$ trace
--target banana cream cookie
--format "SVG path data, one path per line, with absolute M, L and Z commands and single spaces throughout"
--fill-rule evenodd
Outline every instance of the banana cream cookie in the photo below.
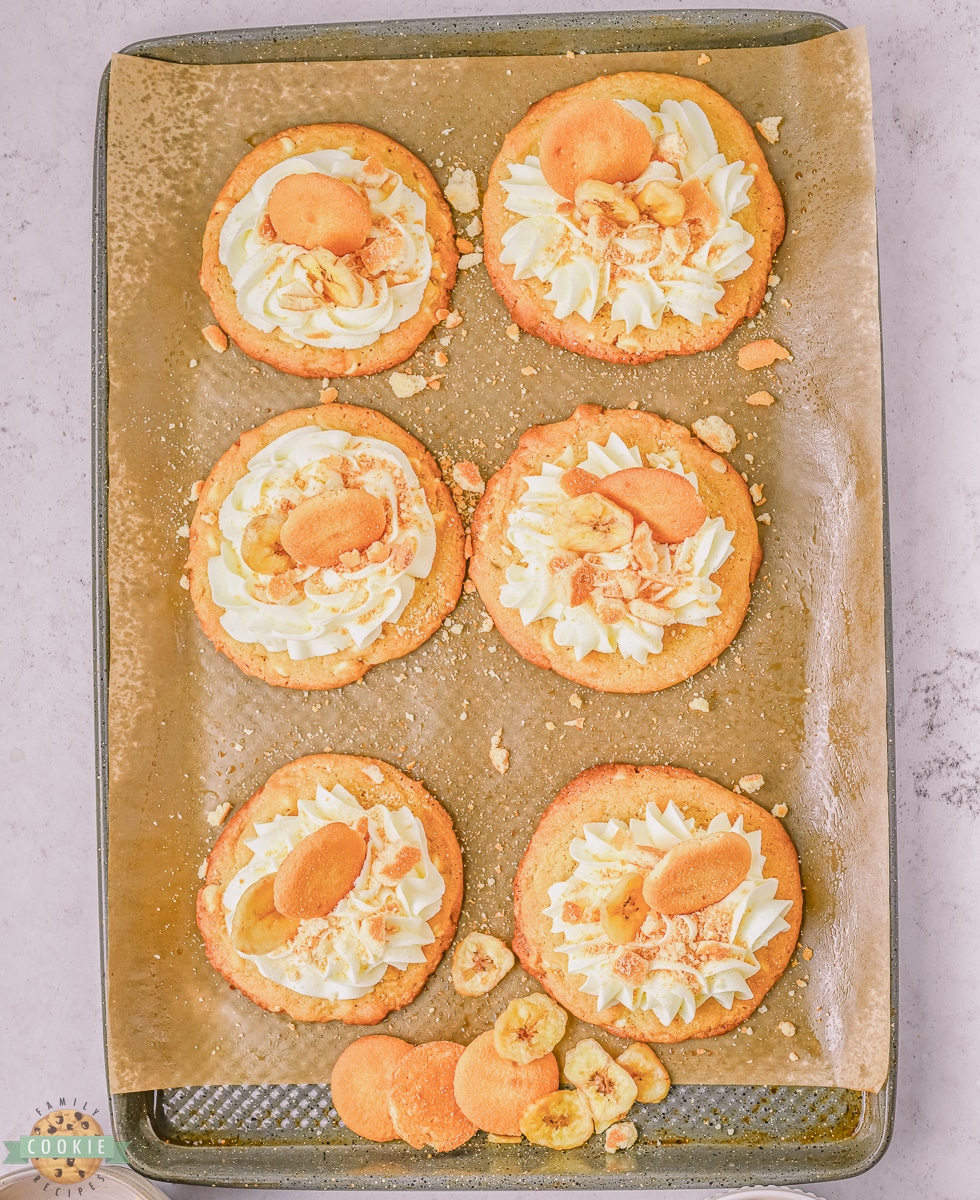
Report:
M 596 690 L 631 693 L 654 692 L 686 679 L 716 659 L 738 633 L 762 556 L 751 497 L 739 472 L 682 427 L 647 412 L 580 406 L 567 421 L 531 428 L 521 437 L 517 450 L 487 485 L 471 526 L 474 550 L 469 571 L 500 633 L 528 660 Z
M 205 884 L 198 895 L 197 918 L 210 962 L 237 990 L 266 1010 L 284 1013 L 296 1020 L 372 1026 L 416 997 L 453 939 L 463 894 L 462 858 L 449 815 L 422 786 L 381 760 L 324 753 L 299 759 L 277 770 L 228 823 L 208 857 Z
M 410 151 L 381 133 L 353 124 L 318 124 L 291 128 L 263 142 L 240 162 L 217 197 L 206 227 L 200 280 L 219 324 L 245 353 L 291 374 L 310 377 L 333 377 L 372 374 L 398 364 L 410 356 L 437 322 L 436 311 L 446 306 L 458 259 L 451 213 L 430 171 Z
M 746 1019 L 786 968 L 797 943 L 802 913 L 802 895 L 797 852 L 779 821 L 755 803 L 689 771 L 671 767 L 609 764 L 588 769 L 568 784 L 545 811 L 519 867 L 515 883 L 515 951 L 526 969 L 570 1012 L 621 1037 L 665 1043 L 726 1033 Z
M 750 125 L 728 101 L 701 82 L 674 75 L 630 72 L 604 76 L 539 100 L 505 139 L 492 167 L 483 211 L 485 260 L 493 282 L 519 326 L 553 344 L 608 361 L 638 363 L 717 347 L 742 320 L 755 315 L 763 301 L 774 253 L 782 240 L 786 222 L 781 198 Z
M 205 633 L 239 668 L 272 684 L 304 689 L 333 688 L 359 679 L 373 665 L 401 656 L 423 643 L 458 602 L 465 567 L 463 526 L 434 460 L 417 440 L 377 411 L 333 404 L 287 412 L 246 433 L 222 456 L 205 482 L 191 527 L 187 569 L 191 597 Z

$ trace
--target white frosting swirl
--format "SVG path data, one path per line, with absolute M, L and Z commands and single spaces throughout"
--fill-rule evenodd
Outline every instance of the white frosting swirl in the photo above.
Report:
M 677 187 L 695 177 L 703 183 L 719 212 L 718 226 L 706 239 L 685 220 L 668 230 L 645 218 L 608 238 L 596 234 L 580 216 L 577 222 L 571 204 L 546 183 L 537 156 L 527 156 L 522 163 L 510 164 L 510 179 L 501 181 L 507 196 L 504 207 L 524 218 L 505 231 L 500 261 L 514 267 L 514 279 L 536 278 L 550 286 L 545 297 L 555 304 L 555 318 L 562 319 L 574 312 L 590 322 L 605 304 L 611 304 L 610 320 L 624 322 L 628 334 L 636 327 L 658 330 L 665 312 L 675 313 L 700 327 L 705 320 L 719 319 L 715 304 L 724 296 L 722 284 L 749 269 L 754 237 L 732 216 L 746 206 L 753 179 L 740 160 L 731 163 L 719 152 L 713 131 L 702 109 L 695 102 L 666 100 L 656 114 L 637 100 L 618 100 L 625 109 L 645 123 L 654 140 L 662 134 L 680 134 L 687 146 L 687 155 L 677 164 L 653 160 L 638 178 L 624 186 L 624 193 L 633 198 L 652 179 Z
M 649 655 L 663 650 L 663 628 L 674 623 L 701 626 L 720 612 L 721 587 L 710 578 L 731 555 L 734 535 L 721 517 L 706 518 L 698 532 L 676 545 L 663 545 L 650 541 L 644 558 L 638 560 L 639 539 L 650 530 L 644 522 L 637 526 L 632 544 L 611 553 L 585 555 L 586 560 L 605 570 L 615 593 L 617 577 L 622 583 L 623 592 L 649 600 L 659 611 L 655 621 L 640 619 L 627 609 L 611 624 L 601 619 L 592 600 L 572 607 L 560 601 L 550 563 L 561 552 L 550 528 L 556 507 L 568 498 L 559 485 L 565 470 L 578 466 L 601 479 L 619 470 L 645 466 L 666 469 L 683 476 L 697 491 L 697 475 L 684 471 L 675 450 L 647 454 L 646 465 L 638 448 L 628 446 L 613 432 L 604 448 L 590 441 L 587 459 L 577 463 L 569 449 L 554 463 L 544 463 L 539 475 L 525 477 L 526 492 L 508 516 L 508 540 L 520 553 L 521 561 L 508 567 L 499 600 L 506 608 L 517 608 L 525 625 L 544 618 L 555 619 L 553 638 L 558 645 L 573 648 L 578 662 L 591 652 L 615 653 L 645 664 Z
M 381 634 L 384 622 L 397 622 L 414 594 L 415 580 L 425 578 L 431 570 L 436 550 L 435 526 L 425 495 L 409 460 L 399 448 L 378 439 L 308 426 L 281 435 L 249 460 L 247 473 L 238 481 L 220 508 L 221 551 L 207 563 L 213 601 L 224 610 L 220 620 L 224 630 L 239 642 L 259 644 L 272 653 L 284 651 L 295 661 L 352 648 L 364 649 Z M 262 575 L 248 567 L 241 555 L 242 535 L 253 516 L 289 509 L 312 495 L 343 486 L 359 486 L 384 501 L 389 518 L 381 542 L 391 550 L 384 562 L 371 562 L 362 553 L 357 566 L 328 568 L 297 567 L 281 576 Z M 288 595 L 277 603 L 275 587 L 284 580 L 293 585 Z
M 306 837 L 330 822 L 341 822 L 352 827 L 366 818 L 368 843 L 364 865 L 352 889 L 326 918 L 302 919 L 298 930 L 286 944 L 265 955 L 244 955 L 266 977 L 299 994 L 333 1000 L 356 999 L 366 994 L 382 979 L 390 965 L 402 971 L 410 964 L 426 962 L 422 948 L 436 941 L 428 922 L 440 910 L 446 884 L 429 858 L 424 827 L 407 806 L 392 811 L 380 803 L 365 811 L 345 788 L 338 784 L 328 791 L 318 783 L 314 800 L 301 799 L 296 816 L 276 815 L 271 822 L 255 823 L 255 836 L 243 842 L 253 855 L 226 887 L 222 898 L 229 935 L 235 909 L 244 891 L 260 879 L 277 871 L 290 850 Z M 415 866 L 393 883 L 384 868 L 404 846 L 416 849 L 420 856 Z
M 564 941 L 559 949 L 568 959 L 568 973 L 585 975 L 582 992 L 596 997 L 597 1011 L 618 1003 L 633 1011 L 651 1011 L 666 1026 L 676 1017 L 689 1024 L 699 1006 L 712 997 L 728 1010 L 736 999 L 750 999 L 753 993 L 746 983 L 761 967 L 754 953 L 790 926 L 784 919 L 793 902 L 774 899 L 779 881 L 763 878 L 762 831 L 745 832 L 741 815 L 733 825 L 726 813 L 717 814 L 703 831 L 671 801 L 662 813 L 653 802 L 647 805 L 643 819 L 587 824 L 568 849 L 577 865 L 570 877 L 549 887 L 550 905 L 543 911 Z M 720 832 L 741 834 L 753 853 L 748 877 L 725 898 L 694 913 L 670 917 L 650 912 L 633 942 L 617 946 L 608 939 L 600 923 L 598 906 L 625 875 L 650 870 L 660 857 L 680 842 Z
M 239 312 L 252 326 L 268 334 L 279 330 L 295 343 L 328 348 L 354 349 L 370 345 L 418 312 L 432 267 L 431 249 L 426 234 L 426 205 L 424 199 L 409 188 L 397 173 L 384 167 L 376 160 L 355 160 L 347 150 L 326 149 L 288 158 L 263 173 L 225 219 L 219 238 L 219 260 L 229 270 Z M 369 202 L 373 222 L 367 246 L 382 238 L 392 239 L 383 270 L 373 274 L 362 266 L 359 251 L 340 259 L 360 280 L 361 296 L 357 306 L 336 305 L 317 292 L 314 280 L 303 261 L 311 252 L 283 242 L 267 228 L 267 202 L 274 185 L 289 174 L 322 173 L 352 184 Z

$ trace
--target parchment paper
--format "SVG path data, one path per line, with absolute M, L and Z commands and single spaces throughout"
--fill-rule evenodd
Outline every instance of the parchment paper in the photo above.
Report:
M 868 62 L 861 30 L 772 49 L 676 53 L 185 67 L 120 56 L 111 65 L 108 161 L 110 444 L 109 572 L 111 617 L 108 957 L 109 1069 L 114 1092 L 211 1083 L 322 1083 L 339 1051 L 365 1029 L 298 1024 L 262 1011 L 233 991 L 208 965 L 193 917 L 199 866 L 217 834 L 205 815 L 226 799 L 237 808 L 282 762 L 322 749 L 378 755 L 418 777 L 451 812 L 466 860 L 466 894 L 459 933 L 482 928 L 510 938 L 512 873 L 541 812 L 567 780 L 596 762 L 677 763 L 732 786 L 743 773 L 763 773 L 762 805 L 786 804 L 806 888 L 801 951 L 759 1011 L 736 1034 L 663 1051 L 674 1082 L 835 1085 L 877 1090 L 886 1078 L 889 1040 L 889 931 L 879 343 L 873 153 Z M 762 315 L 715 351 L 635 368 L 596 363 L 522 335 L 516 344 L 504 335 L 510 320 L 481 266 L 462 273 L 453 300 L 466 319 L 453 334 L 442 389 L 397 401 L 383 376 L 339 383 L 342 400 L 377 407 L 403 424 L 439 457 L 476 460 L 486 478 L 504 462 L 527 425 L 566 417 L 579 402 L 642 406 L 684 423 L 715 412 L 732 423 L 741 440 L 731 459 L 765 489 L 764 562 L 743 631 L 715 666 L 658 696 L 592 694 L 523 661 L 485 623 L 478 596 L 467 594 L 446 628 L 410 657 L 373 669 L 364 681 L 332 693 L 293 693 L 244 676 L 202 636 L 181 580 L 191 487 L 240 433 L 278 412 L 317 402 L 319 386 L 253 363 L 233 347 L 219 357 L 199 333 L 213 319 L 197 282 L 202 230 L 215 193 L 251 144 L 294 123 L 351 120 L 381 129 L 414 150 L 444 183 L 456 163 L 476 169 L 482 187 L 500 139 L 538 97 L 605 72 L 640 68 L 691 74 L 718 88 L 751 120 L 783 115 L 779 145 L 763 146 L 787 202 L 788 232 L 774 269 L 781 279 Z M 416 1001 L 377 1029 L 412 1039 L 472 1039 L 529 980 L 517 969 L 487 998 L 463 1001 L 450 987 L 448 956 Z M 793 362 L 748 376 L 734 365 L 738 345 L 770 334 L 792 349 Z M 489 764 L 490 737 L 502 727 L 511 767 L 502 777 Z M 431 375 L 440 326 L 409 365 Z M 746 407 L 745 397 L 763 387 L 779 397 L 773 408 Z M 595 1031 L 574 1022 L 568 1043 Z M 709 713 L 689 710 L 693 697 L 708 699 Z

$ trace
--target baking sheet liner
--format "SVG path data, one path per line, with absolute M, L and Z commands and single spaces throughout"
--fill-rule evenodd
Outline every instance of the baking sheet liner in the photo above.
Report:
M 730 785 L 749 772 L 766 776 L 759 803 L 786 804 L 806 888 L 801 951 L 760 1010 L 735 1034 L 662 1050 L 675 1083 L 831 1085 L 876 1091 L 886 1080 L 889 1046 L 889 935 L 879 331 L 870 82 L 864 32 L 855 29 L 789 47 L 689 52 L 188 67 L 117 55 L 111 69 L 108 138 L 109 547 L 108 1056 L 112 1092 L 219 1083 L 322 1083 L 340 1051 L 366 1029 L 298 1024 L 262 1011 L 229 988 L 207 963 L 193 917 L 199 866 L 217 835 L 205 816 L 227 799 L 236 808 L 284 761 L 324 749 L 383 757 L 419 779 L 451 812 L 467 865 L 460 934 L 479 928 L 510 938 L 513 872 L 541 812 L 570 777 L 599 762 L 676 763 Z M 740 440 L 731 460 L 765 491 L 764 562 L 744 629 L 716 665 L 664 693 L 645 697 L 595 694 L 524 662 L 487 624 L 478 595 L 466 594 L 445 628 L 411 656 L 373 669 L 362 682 L 331 693 L 288 692 L 244 676 L 202 636 L 181 579 L 192 486 L 241 432 L 286 409 L 318 403 L 319 386 L 252 362 L 233 347 L 219 357 L 200 336 L 212 317 L 197 283 L 201 236 L 214 195 L 251 144 L 295 123 L 353 120 L 385 131 L 421 156 L 443 185 L 457 163 L 475 169 L 482 188 L 501 137 L 539 97 L 597 74 L 647 68 L 697 76 L 718 89 L 751 120 L 783 115 L 778 145 L 763 145 L 787 205 L 788 235 L 773 267 L 780 279 L 762 315 L 715 351 L 635 368 L 599 363 L 505 332 L 510 320 L 482 265 L 462 273 L 453 298 L 465 321 L 451 336 L 448 368 L 433 366 L 445 328 L 435 330 L 408 366 L 427 375 L 445 370 L 441 388 L 398 401 L 383 376 L 340 382 L 341 400 L 377 407 L 409 429 L 439 458 L 475 460 L 486 478 L 504 462 L 527 425 L 566 418 L 579 402 L 639 406 L 685 423 L 716 412 L 734 425 Z M 451 989 L 448 955 L 415 1002 L 376 1028 L 412 1040 L 473 1038 L 530 982 L 518 968 L 488 997 L 464 1000 Z M 771 335 L 793 351 L 793 361 L 748 376 L 734 365 L 738 346 Z M 489 764 L 490 737 L 501 728 L 511 765 L 503 777 Z M 779 397 L 771 408 L 747 407 L 744 397 L 764 387 Z M 573 1020 L 566 1045 L 595 1031 Z M 694 697 L 708 700 L 708 714 L 688 708 Z

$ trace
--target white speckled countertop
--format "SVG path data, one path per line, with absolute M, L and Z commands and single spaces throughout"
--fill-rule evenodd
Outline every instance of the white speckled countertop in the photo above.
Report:
M 5 866 L 0 911 L 0 1022 L 0 1138 L 27 1133 L 36 1111 L 62 1099 L 106 1114 L 100 990 L 90 604 L 90 258 L 92 150 L 98 80 L 111 53 L 133 41 L 191 30 L 338 20 L 536 11 L 601 10 L 602 4 L 504 0 L 364 0 L 358 7 L 298 0 L 286 9 L 267 0 L 145 0 L 54 0 L 7 10 L 0 63 L 3 220 L 0 224 L 3 329 L 2 422 L 7 583 L 0 593 L 3 626 L 0 758 L 3 768 Z M 980 635 L 974 591 L 980 587 L 980 484 L 978 480 L 980 339 L 972 326 L 980 303 L 975 189 L 980 173 L 980 43 L 971 5 L 953 0 L 825 0 L 820 9 L 849 25 L 867 25 L 875 90 L 882 304 L 890 486 L 897 734 L 901 986 L 900 1061 L 896 1134 L 881 1164 L 859 1179 L 811 1187 L 828 1200 L 959 1200 L 980 1191 L 980 1036 L 975 915 L 980 905 Z M 200 1189 L 175 1187 L 171 1194 L 190 1200 Z

